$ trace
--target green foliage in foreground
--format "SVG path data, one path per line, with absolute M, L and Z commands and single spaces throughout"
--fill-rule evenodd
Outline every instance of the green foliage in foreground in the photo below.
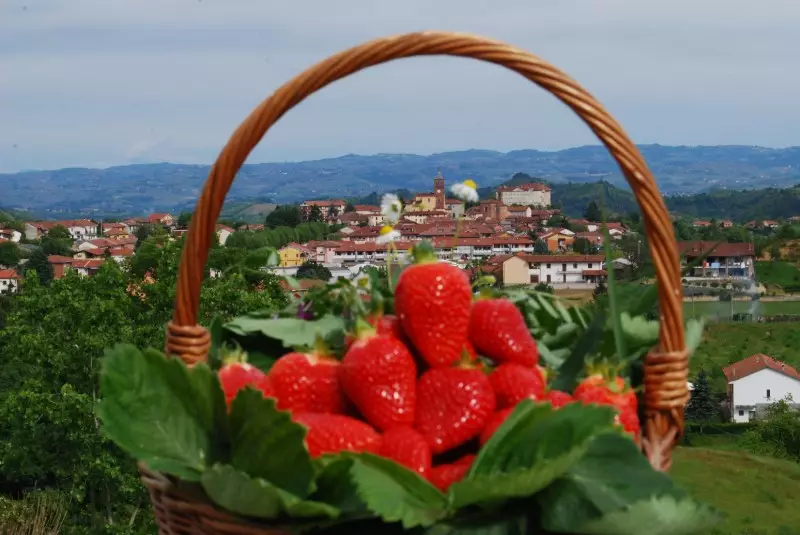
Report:
M 298 530 L 326 531 L 341 526 L 351 534 L 376 533 L 377 522 L 399 525 L 413 533 L 466 533 L 458 524 L 476 516 L 492 534 L 537 533 L 540 528 L 559 533 L 610 535 L 635 535 L 643 523 L 659 526 L 659 533 L 674 535 L 704 533 L 718 520 L 715 512 L 694 502 L 665 475 L 653 470 L 632 441 L 614 429 L 612 409 L 574 404 L 553 412 L 551 405 L 522 402 L 479 453 L 468 475 L 444 494 L 414 472 L 388 460 L 368 454 L 344 453 L 311 460 L 304 444 L 305 429 L 276 409 L 274 401 L 249 388 L 239 392 L 228 413 L 216 374 L 204 364 L 190 368 L 153 350 L 141 351 L 130 345 L 118 345 L 104 359 L 100 385 L 104 397 L 97 410 L 106 436 L 153 469 L 172 474 L 202 489 L 215 503 L 235 513 L 278 523 L 290 523 Z
M 121 341 L 163 348 L 165 322 L 171 317 L 174 302 L 177 264 L 181 250 L 179 244 L 168 244 L 156 260 L 160 276 L 154 285 L 133 279 L 114 262 L 108 262 L 90 279 L 73 275 L 44 286 L 31 277 L 25 280 L 22 293 L 3 302 L 9 308 L 5 328 L 0 331 L 0 448 L 0 487 L 5 495 L 18 500 L 35 492 L 47 491 L 48 500 L 60 502 L 66 515 L 62 533 L 94 535 L 154 532 L 148 501 L 132 459 L 100 434 L 93 408 L 98 398 L 100 362 L 105 349 Z M 213 315 L 229 318 L 249 311 L 285 307 L 287 300 L 274 280 L 262 292 L 253 292 L 243 277 L 233 276 L 223 279 L 206 279 L 202 290 L 200 320 L 207 325 Z M 18 515 L 30 510 L 20 502 L 0 503 L 0 514 Z M 129 283 L 139 287 L 140 297 L 128 291 Z

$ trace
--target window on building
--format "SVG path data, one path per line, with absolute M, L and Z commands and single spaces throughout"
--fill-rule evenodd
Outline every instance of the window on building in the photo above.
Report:
M 589 263 L 588 265 L 588 269 L 592 269 L 592 263 Z
M 739 410 L 739 416 L 744 416 L 744 410 Z
M 769 399 L 771 398 L 771 393 L 770 389 L 767 389 L 766 392 L 766 398 Z
M 562 271 L 566 271 L 567 267 L 567 264 L 562 264 Z
M 576 269 L 577 269 L 578 265 L 577 263 L 573 263 L 573 268 Z
M 548 269 L 551 268 L 551 264 L 549 263 L 547 263 L 546 266 Z

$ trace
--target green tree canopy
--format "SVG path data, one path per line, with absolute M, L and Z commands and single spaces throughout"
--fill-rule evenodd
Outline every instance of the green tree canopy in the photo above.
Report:
M 685 416 L 687 420 L 703 423 L 708 423 L 719 419 L 720 410 L 714 399 L 705 370 L 701 369 L 694 381 L 694 389 L 691 394 L 691 398 L 686 408 Z
M 22 257 L 21 249 L 14 243 L 9 241 L 4 241 L 0 243 L 0 266 L 5 266 L 14 267 L 18 264 Z
M 327 267 L 312 260 L 308 260 L 301 265 L 295 275 L 297 279 L 315 279 L 325 281 L 332 279 L 332 273 Z
M 301 221 L 299 206 L 295 205 L 280 205 L 267 215 L 265 221 L 265 227 L 269 228 L 286 227 L 296 227 Z
M 584 217 L 587 221 L 594 222 L 598 222 L 602 220 L 602 213 L 596 201 L 591 201 L 587 206 L 584 212 Z

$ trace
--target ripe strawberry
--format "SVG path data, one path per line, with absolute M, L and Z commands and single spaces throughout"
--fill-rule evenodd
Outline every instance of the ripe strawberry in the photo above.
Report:
M 343 451 L 379 453 L 381 441 L 380 435 L 368 424 L 347 416 L 335 414 L 299 413 L 293 415 L 294 421 L 304 426 L 308 429 L 305 441 L 309 453 L 312 458 L 328 453 L 337 453 Z
M 514 410 L 515 407 L 508 407 L 493 414 L 484 429 L 481 433 L 479 438 L 479 442 L 482 447 L 493 435 L 496 431 L 505 421 Z
M 346 409 L 346 400 L 339 384 L 338 373 L 340 362 L 326 355 L 322 349 L 307 353 L 293 352 L 280 357 L 270 369 L 269 376 L 273 393 L 277 400 L 277 409 L 300 412 L 343 414 Z
M 405 335 L 402 330 L 399 319 L 394 315 L 371 315 L 366 318 L 366 322 L 375 329 L 376 334 L 391 336 L 401 341 L 405 342 Z M 353 334 L 347 334 L 345 338 L 345 347 L 349 348 L 352 343 L 356 341 L 357 337 Z
M 405 269 L 399 277 L 395 294 L 395 307 L 404 332 L 426 362 L 432 367 L 448 366 L 460 360 L 464 346 L 468 338 L 469 312 L 472 296 L 470 282 L 464 271 L 452 265 L 438 261 L 430 244 L 424 241 L 413 248 L 415 264 Z
M 549 390 L 545 395 L 544 400 L 550 402 L 555 410 L 569 403 L 574 401 L 573 397 L 569 394 L 558 390 Z
M 455 483 L 462 480 L 470 470 L 472 462 L 474 459 L 474 455 L 469 455 L 449 464 L 445 464 L 433 467 L 430 471 L 428 477 L 429 482 L 443 492 L 447 492 L 450 486 Z
M 421 376 L 417 385 L 416 427 L 424 436 L 434 454 L 442 453 L 458 446 L 478 436 L 485 426 L 496 407 L 496 399 L 488 377 L 482 370 L 463 364 L 459 367 L 430 369 Z
M 617 411 L 615 422 L 631 435 L 638 436 L 640 425 L 638 421 L 638 404 L 635 392 L 626 386 L 625 380 L 618 376 L 614 377 L 609 381 L 603 375 L 595 374 L 586 378 L 577 386 L 573 395 L 574 399 L 585 404 L 596 404 L 614 407 Z
M 537 365 L 539 356 L 536 342 L 530 333 L 521 312 L 512 302 L 506 299 L 478 299 L 472 306 L 469 325 L 469 336 L 472 343 L 480 353 L 499 363 L 516 363 L 531 367 Z
M 489 378 L 496 396 L 498 408 L 514 407 L 523 399 L 531 399 L 538 400 L 544 398 L 545 380 L 537 367 L 528 367 L 514 363 L 507 363 L 499 366 L 492 372 Z
M 467 356 L 469 361 L 474 362 L 478 360 L 478 356 L 473 345 L 467 340 L 462 351 L 462 357 Z
M 432 458 L 431 450 L 422 435 L 411 427 L 397 427 L 385 432 L 382 436 L 380 455 L 398 463 L 425 476 L 431 468 Z
M 360 323 L 358 338 L 346 353 L 339 371 L 339 381 L 345 393 L 369 423 L 383 432 L 399 426 L 413 426 L 415 419 L 416 388 L 417 369 L 415 360 L 404 344 L 394 337 L 385 335 L 376 335 L 374 330 L 364 323 Z
M 233 401 L 239 391 L 247 386 L 251 386 L 258 389 L 266 376 L 262 371 L 239 358 L 227 360 L 218 372 L 218 376 L 228 405 Z

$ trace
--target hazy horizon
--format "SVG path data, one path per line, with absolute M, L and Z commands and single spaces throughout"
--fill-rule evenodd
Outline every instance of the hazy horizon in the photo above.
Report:
M 796 64 L 800 3 L 783 0 L 719 0 L 646 3 L 629 0 L 536 2 L 507 0 L 491 6 L 477 0 L 408 0 L 398 4 L 351 0 L 313 5 L 263 0 L 94 0 L 6 0 L 0 9 L 0 172 L 73 167 L 97 168 L 162 161 L 210 165 L 235 128 L 254 107 L 288 79 L 329 55 L 372 38 L 430 28 L 469 32 L 500 39 L 540 55 L 575 78 L 604 104 L 637 143 L 671 145 L 733 145 L 783 147 L 800 145 L 800 108 L 794 105 L 800 82 Z M 598 143 L 588 128 L 557 100 L 515 74 L 488 64 L 451 58 L 431 57 L 405 60 L 358 73 L 319 92 L 283 118 L 251 155 L 252 163 L 319 160 L 349 154 L 405 153 L 428 154 L 480 147 L 501 152 L 523 149 L 556 150 Z

